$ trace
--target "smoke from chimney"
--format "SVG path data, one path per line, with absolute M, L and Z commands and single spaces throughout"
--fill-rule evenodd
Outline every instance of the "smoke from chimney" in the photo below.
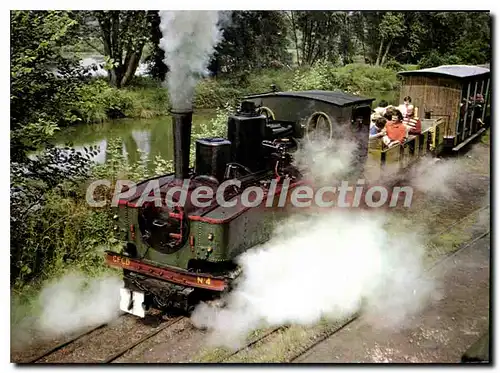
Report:
M 159 14 L 161 19 L 160 28 L 163 36 L 159 45 L 165 53 L 164 63 L 170 68 L 167 77 L 167 84 L 172 108 L 177 111 L 191 111 L 194 93 L 197 81 L 208 74 L 207 68 L 216 46 L 222 40 L 222 31 L 220 27 L 220 14 L 216 11 L 160 11 Z

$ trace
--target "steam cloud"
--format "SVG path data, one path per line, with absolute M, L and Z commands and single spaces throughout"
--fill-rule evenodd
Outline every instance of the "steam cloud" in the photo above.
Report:
M 39 310 L 38 315 L 30 315 L 18 327 L 13 334 L 13 339 L 17 345 L 24 343 L 29 335 L 39 335 L 43 338 L 47 338 L 77 331 L 93 326 L 109 322 L 118 317 L 120 311 L 119 306 L 120 296 L 119 290 L 123 285 L 121 279 L 113 276 L 89 277 L 77 272 L 72 272 L 47 284 L 42 290 L 36 302 L 36 306 Z
M 421 161 L 412 171 L 410 175 L 411 184 L 419 191 L 423 192 L 431 196 L 449 198 L 454 198 L 456 195 L 456 186 L 464 183 L 468 175 L 464 170 L 464 166 L 462 161 L 455 159 L 444 159 L 438 160 L 430 158 L 426 158 Z
M 160 47 L 165 53 L 164 63 L 169 67 L 167 82 L 172 108 L 179 110 L 191 110 L 194 91 L 197 81 L 208 74 L 207 68 L 216 46 L 222 39 L 221 23 L 227 16 L 222 14 L 223 20 L 218 11 L 159 11 L 161 20 L 160 27 L 163 37 L 160 41 Z
M 243 274 L 234 291 L 228 296 L 226 309 L 216 309 L 203 304 L 196 309 L 192 317 L 194 325 L 212 329 L 211 342 L 235 348 L 250 331 L 265 326 L 275 326 L 290 323 L 307 325 L 317 322 L 323 317 L 334 320 L 340 320 L 362 309 L 367 309 L 375 326 L 393 326 L 404 321 L 405 317 L 425 305 L 433 285 L 418 276 L 422 273 L 421 260 L 423 246 L 418 244 L 417 237 L 391 237 L 384 229 L 384 220 L 381 216 L 353 213 L 337 212 L 326 215 L 296 216 L 290 219 L 276 231 L 273 239 L 266 244 L 246 252 L 239 259 Z
M 311 325 L 323 318 L 339 320 L 361 311 L 375 327 L 403 325 L 407 317 L 427 304 L 434 288 L 432 283 L 422 277 L 424 247 L 416 235 L 391 234 L 385 229 L 386 217 L 378 212 L 349 211 L 340 209 L 325 213 L 306 213 L 292 216 L 278 225 L 271 240 L 242 254 L 237 260 L 243 271 L 233 291 L 224 299 L 226 307 L 218 308 L 204 304 L 199 305 L 192 314 L 192 321 L 195 326 L 209 329 L 210 343 L 234 348 L 241 344 L 250 331 L 263 327 L 293 324 Z M 299 161 L 315 179 L 322 183 L 339 177 L 348 171 L 352 163 L 354 145 L 337 140 L 329 148 L 327 154 L 311 151 L 307 145 L 298 154 Z
M 295 164 L 303 174 L 307 174 L 307 178 L 315 182 L 316 186 L 334 185 L 345 177 L 351 168 L 353 161 L 353 155 L 357 147 L 355 143 L 340 139 L 333 141 L 320 140 L 313 143 L 305 141 L 301 145 L 300 149 L 294 154 Z

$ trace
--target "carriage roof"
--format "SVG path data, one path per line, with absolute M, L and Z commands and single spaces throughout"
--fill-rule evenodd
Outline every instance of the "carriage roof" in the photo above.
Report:
M 437 67 L 429 68 L 417 70 L 399 72 L 398 75 L 407 76 L 439 76 L 450 77 L 461 80 L 477 77 L 489 74 L 490 72 L 489 68 L 484 67 L 480 66 L 462 65 L 445 65 Z
M 310 91 L 297 91 L 277 92 L 273 92 L 253 95 L 245 97 L 245 99 L 250 99 L 270 97 L 299 98 L 320 101 L 340 107 L 344 107 L 356 104 L 357 105 L 363 103 L 370 105 L 374 100 L 373 98 L 368 98 L 346 93 L 338 91 L 332 91 L 312 90 Z

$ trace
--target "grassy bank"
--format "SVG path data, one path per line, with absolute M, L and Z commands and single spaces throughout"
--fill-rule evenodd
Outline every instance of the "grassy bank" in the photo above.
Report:
M 203 79 L 196 88 L 194 103 L 194 109 L 220 108 L 229 103 L 233 105 L 242 97 L 249 94 L 269 91 L 272 84 L 276 85 L 279 90 L 339 90 L 375 98 L 376 102 L 381 99 L 396 102 L 399 88 L 399 81 L 395 73 L 400 70 L 414 68 L 414 66 L 394 66 L 393 68 L 379 67 L 362 64 L 352 64 L 340 67 L 328 63 L 320 62 L 311 67 L 304 67 L 293 69 L 267 69 Z M 149 118 L 168 114 L 168 91 L 161 83 L 149 78 L 137 77 L 130 86 L 122 89 L 111 88 L 104 79 L 98 79 L 80 89 L 81 100 L 75 104 L 75 111 L 82 122 L 90 123 L 103 121 L 107 119 L 124 117 L 133 118 Z

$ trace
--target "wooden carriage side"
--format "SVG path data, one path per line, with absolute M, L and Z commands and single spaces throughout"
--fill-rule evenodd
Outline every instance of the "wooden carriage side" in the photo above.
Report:
M 460 108 L 462 86 L 460 82 L 451 78 L 446 78 L 434 76 L 422 76 L 416 75 L 414 76 L 404 76 L 400 92 L 400 101 L 402 102 L 404 97 L 408 96 L 412 97 L 412 104 L 420 109 L 418 111 L 421 117 L 432 117 L 430 118 L 442 117 L 445 121 L 444 137 L 451 137 L 456 135 L 456 127 L 452 124 L 457 122 Z
M 398 73 L 403 78 L 400 93 L 401 102 L 405 96 L 410 96 L 421 117 L 429 119 L 444 118 L 444 146 L 456 150 L 463 144 L 467 143 L 484 131 L 491 87 L 490 82 L 490 70 L 484 67 L 460 65 L 449 65 L 432 68 Z

